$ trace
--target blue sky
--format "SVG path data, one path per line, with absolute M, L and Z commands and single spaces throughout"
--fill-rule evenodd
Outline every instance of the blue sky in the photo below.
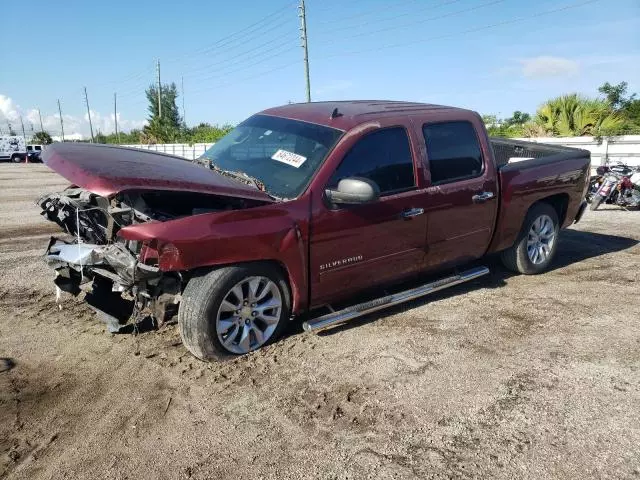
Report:
M 140 126 L 147 116 L 144 88 L 155 79 L 155 59 L 160 58 L 163 82 L 184 80 L 186 116 L 188 124 L 237 122 L 254 112 L 275 105 L 304 100 L 305 91 L 296 2 L 282 0 L 230 2 L 197 1 L 183 2 L 113 0 L 99 4 L 83 1 L 24 0 L 3 6 L 3 18 L 16 23 L 15 36 L 0 49 L 0 128 L 22 116 L 28 124 L 37 122 L 37 108 L 41 109 L 45 126 L 56 134 L 59 129 L 56 99 L 61 99 L 66 133 L 88 134 L 82 87 L 86 85 L 96 128 L 106 132 L 113 131 L 113 92 L 118 92 L 120 125 L 126 129 Z M 539 0 L 307 0 L 310 66 L 313 100 L 364 98 L 411 100 L 456 105 L 506 117 L 516 110 L 532 112 L 546 98 L 574 91 L 595 96 L 601 83 L 627 81 L 631 90 L 640 92 L 640 2 L 636 0 Z

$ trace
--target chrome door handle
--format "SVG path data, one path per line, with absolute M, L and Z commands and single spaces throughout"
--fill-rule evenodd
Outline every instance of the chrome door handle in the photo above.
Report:
M 486 191 L 472 196 L 472 201 L 475 203 L 482 203 L 495 197 L 493 192 Z
M 411 208 L 413 209 L 406 210 L 401 213 L 402 218 L 410 218 L 418 216 L 424 213 L 424 209 L 422 208 Z

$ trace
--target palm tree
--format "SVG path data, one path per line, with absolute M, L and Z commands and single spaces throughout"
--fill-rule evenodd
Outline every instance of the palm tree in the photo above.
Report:
M 620 115 L 613 111 L 610 106 L 605 100 L 591 99 L 575 94 L 570 94 L 551 99 L 540 106 L 533 121 L 538 128 L 529 128 L 524 130 L 531 133 L 538 133 L 542 131 L 551 136 L 580 136 L 591 135 L 595 136 L 612 135 L 616 133 L 622 128 L 624 120 Z

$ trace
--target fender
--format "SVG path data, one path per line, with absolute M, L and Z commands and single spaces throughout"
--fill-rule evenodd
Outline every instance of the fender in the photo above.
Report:
M 286 272 L 291 289 L 294 313 L 300 312 L 308 307 L 306 260 L 305 244 L 308 240 L 307 200 L 300 198 L 295 200 L 240 210 L 201 214 L 164 222 L 153 222 L 123 227 L 117 234 L 124 239 L 143 242 L 143 247 L 155 251 L 161 271 L 188 271 L 202 267 L 210 267 L 254 261 L 274 261 L 281 265 Z

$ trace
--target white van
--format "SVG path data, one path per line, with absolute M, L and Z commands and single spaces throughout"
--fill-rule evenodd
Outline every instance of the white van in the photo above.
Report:
M 25 160 L 27 152 L 24 136 L 13 136 L 0 136 L 0 160 L 10 160 L 17 163 Z

